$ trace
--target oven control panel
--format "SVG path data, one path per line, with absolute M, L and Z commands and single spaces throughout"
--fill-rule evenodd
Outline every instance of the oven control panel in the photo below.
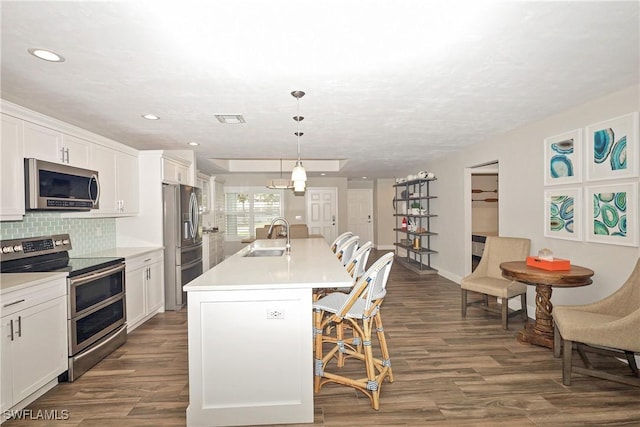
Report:
M 0 241 L 0 259 L 4 261 L 54 253 L 58 252 L 69 251 L 72 247 L 69 234 L 59 234 L 61 235 L 46 236 L 6 240 Z

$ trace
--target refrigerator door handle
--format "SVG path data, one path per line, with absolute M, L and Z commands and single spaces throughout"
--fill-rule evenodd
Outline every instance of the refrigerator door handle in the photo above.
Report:
M 189 202 L 189 209 L 188 207 L 189 215 L 189 227 L 190 233 L 187 237 L 193 238 L 195 237 L 194 226 L 194 214 L 193 216 L 194 208 L 194 204 L 196 204 L 196 200 L 195 193 L 192 192 L 190 195 Z

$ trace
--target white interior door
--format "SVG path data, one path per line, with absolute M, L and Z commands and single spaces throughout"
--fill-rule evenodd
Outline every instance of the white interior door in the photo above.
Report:
M 306 211 L 307 223 L 310 234 L 321 234 L 330 245 L 337 236 L 338 225 L 337 210 L 338 212 L 337 199 L 337 188 L 332 187 L 330 188 L 308 188 L 306 192 Z
M 363 243 L 369 241 L 373 241 L 373 193 L 372 189 L 348 189 L 348 230 L 352 232 L 356 235 L 360 236 L 360 242 Z

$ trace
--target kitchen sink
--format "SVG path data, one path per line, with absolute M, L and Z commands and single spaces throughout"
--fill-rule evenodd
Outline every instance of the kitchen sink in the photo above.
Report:
M 275 257 L 282 256 L 285 252 L 285 248 L 265 248 L 263 249 L 255 248 L 250 251 L 243 256 L 246 257 Z

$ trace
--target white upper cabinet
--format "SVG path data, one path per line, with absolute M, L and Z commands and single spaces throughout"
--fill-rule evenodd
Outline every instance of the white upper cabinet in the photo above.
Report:
M 163 158 L 162 159 L 162 180 L 167 183 L 176 184 L 194 185 L 193 179 L 191 179 L 189 164 L 188 162 L 174 159 Z
M 95 144 L 91 148 L 91 159 L 90 168 L 98 171 L 100 187 L 99 209 L 90 213 L 100 216 L 122 216 L 135 214 L 138 210 L 138 170 L 137 157 L 103 146 Z
M 196 183 L 196 187 L 201 188 L 202 192 L 202 201 L 200 209 L 201 209 L 201 213 L 205 214 L 210 212 L 211 207 L 211 203 L 210 178 L 209 176 L 202 173 L 198 173 Z
M 24 123 L 24 157 L 29 158 L 35 158 L 51 162 L 66 164 L 78 167 L 85 168 L 89 167 L 89 149 L 92 144 L 88 141 L 39 125 L 26 121 Z
M 24 165 L 23 160 L 23 121 L 8 115 L 2 114 L 1 129 L 0 160 L 0 187 L 2 190 L 0 193 L 0 220 L 20 220 L 25 213 Z
M 120 213 L 125 214 L 136 214 L 139 210 L 139 189 L 138 158 L 136 156 L 121 152 L 117 152 L 117 159 L 116 169 L 117 177 L 117 201 Z

